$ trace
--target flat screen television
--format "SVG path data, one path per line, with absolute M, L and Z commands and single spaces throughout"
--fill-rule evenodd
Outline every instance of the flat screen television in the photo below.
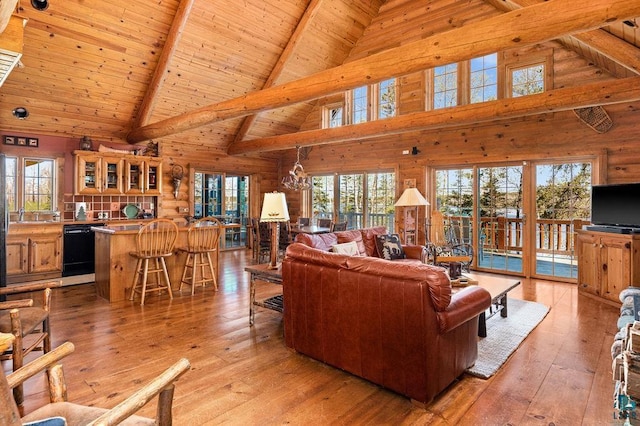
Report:
M 618 227 L 640 228 L 640 183 L 629 183 L 629 184 L 595 185 L 592 187 L 591 210 L 591 221 L 594 225 L 598 225 Z

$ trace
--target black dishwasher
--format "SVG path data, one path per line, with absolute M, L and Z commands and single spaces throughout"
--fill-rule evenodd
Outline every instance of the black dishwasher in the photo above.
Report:
M 90 228 L 92 227 L 105 226 L 105 223 L 96 223 L 92 224 L 75 224 L 63 226 L 63 277 L 79 275 L 90 274 L 95 272 L 95 234 Z

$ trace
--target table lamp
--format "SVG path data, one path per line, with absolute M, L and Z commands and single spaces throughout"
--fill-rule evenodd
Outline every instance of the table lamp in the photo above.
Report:
M 270 223 L 271 231 L 271 241 L 269 269 L 278 269 L 277 259 L 279 240 L 279 227 L 278 222 L 286 222 L 290 220 L 285 194 L 275 191 L 271 193 L 265 193 L 264 196 L 263 205 L 261 213 L 260 222 L 266 222 Z
M 417 242 L 418 220 L 418 210 L 419 206 L 429 206 L 430 204 L 422 195 L 416 187 L 406 188 L 398 201 L 393 205 L 396 207 L 415 207 L 415 215 L 414 244 L 418 243 Z M 407 242 L 407 234 L 406 223 L 405 226 L 404 231 L 404 235 L 405 245 Z

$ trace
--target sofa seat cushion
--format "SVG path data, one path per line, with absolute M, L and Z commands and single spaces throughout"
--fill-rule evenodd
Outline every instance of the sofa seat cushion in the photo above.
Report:
M 352 230 L 350 231 L 346 231 L 336 232 L 337 239 L 339 244 L 354 242 L 356 243 L 359 255 L 366 256 L 367 254 L 363 239 L 362 234 L 360 230 Z
M 378 256 L 387 260 L 405 259 L 405 254 L 398 234 L 386 234 L 376 236 L 376 243 L 378 254 Z

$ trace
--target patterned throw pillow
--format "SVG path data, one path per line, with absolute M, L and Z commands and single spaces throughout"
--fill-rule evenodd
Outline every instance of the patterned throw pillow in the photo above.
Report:
M 403 259 L 405 258 L 405 254 L 402 247 L 399 236 L 398 234 L 391 234 L 387 235 L 376 235 L 376 246 L 378 251 L 379 257 L 383 258 L 387 260 Z

